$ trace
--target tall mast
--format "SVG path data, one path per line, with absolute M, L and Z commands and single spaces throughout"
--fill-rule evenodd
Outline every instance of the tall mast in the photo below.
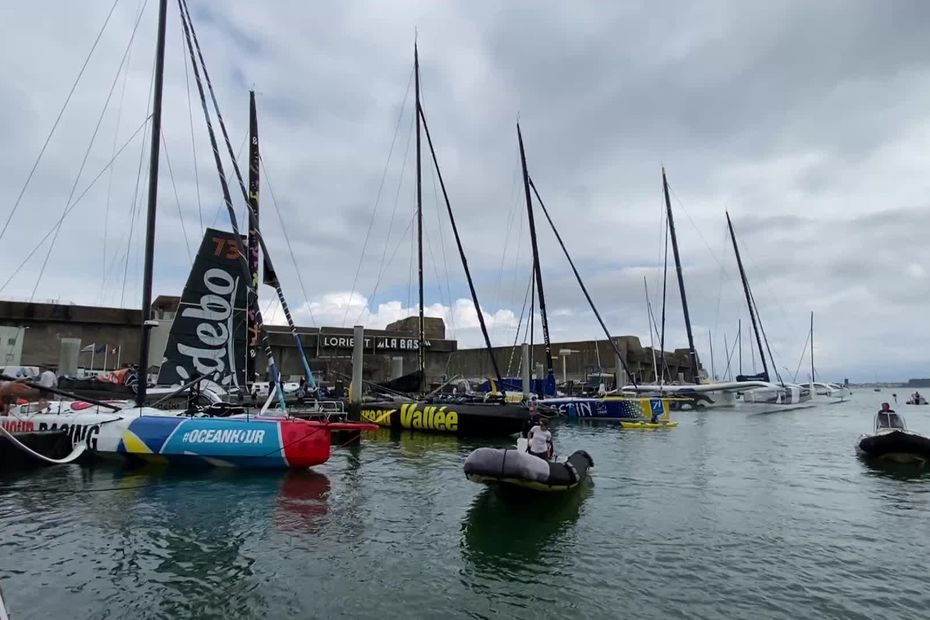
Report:
M 424 351 L 425 345 L 424 322 L 424 288 L 422 198 L 421 144 L 420 92 L 419 79 L 419 68 L 417 44 L 415 42 L 415 106 L 416 128 L 416 153 L 417 221 L 418 257 L 418 275 L 419 297 L 418 308 L 419 312 L 418 329 L 418 366 L 421 391 L 425 378 L 425 364 Z
M 550 340 L 544 294 L 539 259 L 538 248 L 530 187 L 525 155 L 524 145 L 519 124 L 517 122 L 517 128 L 521 162 L 527 209 L 533 256 L 533 266 L 538 294 L 546 362 L 547 379 L 553 376 L 553 365 Z
M 151 315 L 154 251 L 154 242 L 156 219 L 158 172 L 161 137 L 161 121 L 164 67 L 167 0 L 160 0 L 156 49 L 155 77 L 151 131 L 151 144 L 148 191 L 146 232 L 142 294 L 141 331 L 137 384 L 137 406 L 142 407 L 145 402 L 148 376 L 148 363 L 150 344 L 149 322 Z
M 811 374 L 811 385 L 815 380 L 814 357 L 813 315 L 813 311 L 811 311 L 810 316 L 810 352 Z
M 728 227 L 733 247 L 748 308 L 752 325 L 761 359 L 765 380 L 769 381 L 769 375 L 761 337 L 760 334 L 749 288 L 748 281 L 746 277 L 734 231 L 728 212 L 726 214 Z
M 246 384 L 251 385 L 255 376 L 257 353 L 259 342 L 259 329 L 255 320 L 258 303 L 259 277 L 259 244 L 258 240 L 260 179 L 259 175 L 260 159 L 255 95 L 254 91 L 250 91 L 249 154 L 249 194 L 248 198 L 252 213 L 248 235 L 248 263 L 251 286 L 247 293 L 248 299 L 247 310 L 247 337 Z
M 689 359 L 694 383 L 700 383 L 698 371 L 698 360 L 693 338 L 689 312 L 683 277 L 682 269 L 676 235 L 665 169 L 662 167 L 662 180 L 667 213 L 669 231 L 673 249 L 681 300 L 689 346 Z

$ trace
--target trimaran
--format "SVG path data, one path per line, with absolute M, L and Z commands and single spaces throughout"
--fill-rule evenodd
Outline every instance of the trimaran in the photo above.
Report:
M 810 390 L 806 387 L 783 382 L 779 376 L 778 384 L 770 381 L 758 314 L 741 258 L 732 225 L 727 213 L 727 221 L 743 288 L 763 368 L 762 372 L 753 376 L 738 375 L 736 381 L 724 382 L 701 382 L 699 358 L 695 347 L 673 214 L 666 171 L 662 168 L 662 181 L 669 237 L 672 247 L 682 308 L 688 341 L 688 353 L 692 384 L 666 384 L 663 380 L 656 384 L 623 386 L 624 393 L 657 394 L 692 399 L 697 407 L 723 407 L 736 405 L 737 396 L 742 396 L 744 403 L 796 404 L 810 399 Z
M 670 410 L 670 400 L 662 397 L 641 397 L 634 395 L 610 395 L 594 397 L 576 396 L 562 396 L 556 394 L 548 319 L 545 300 L 534 214 L 533 199 L 538 203 L 570 266 L 582 292 L 614 352 L 619 365 L 627 375 L 633 378 L 624 356 L 602 318 L 563 240 L 550 215 L 528 170 L 523 136 L 518 122 L 517 133 L 532 253 L 533 283 L 538 294 L 538 298 L 546 364 L 546 375 L 542 382 L 543 392 L 542 405 L 551 407 L 570 417 L 610 420 L 627 420 L 649 418 L 655 415 L 667 418 Z
M 0 433 L 27 450 L 7 428 L 14 425 L 18 430 L 67 429 L 76 449 L 66 458 L 51 462 L 75 461 L 86 450 L 101 456 L 161 463 L 174 462 L 200 466 L 232 466 L 262 468 L 307 468 L 329 460 L 332 430 L 374 430 L 374 425 L 362 423 L 299 420 L 287 417 L 283 390 L 274 390 L 281 404 L 280 417 L 254 416 L 227 410 L 220 417 L 201 412 L 169 412 L 146 406 L 147 381 L 139 377 L 135 407 L 101 402 L 80 407 L 64 400 L 48 410 L 23 417 L 0 417 Z M 191 60 L 233 233 L 207 229 L 202 247 L 211 250 L 213 260 L 190 293 L 204 292 L 195 302 L 179 309 L 177 321 L 187 323 L 200 340 L 198 346 L 175 343 L 178 350 L 187 351 L 190 365 L 174 368 L 183 380 L 200 378 L 183 375 L 189 367 L 213 380 L 227 381 L 229 367 L 235 367 L 233 347 L 227 345 L 234 340 L 234 308 L 248 295 L 249 314 L 257 337 L 249 341 L 254 346 L 262 345 L 275 386 L 281 386 L 281 379 L 256 300 L 257 250 L 247 251 L 239 230 L 203 88 L 206 79 L 228 150 L 232 150 L 185 0 L 178 0 L 185 41 Z M 150 342 L 152 288 L 160 145 L 167 0 L 160 0 L 151 122 L 151 139 L 141 314 L 141 340 L 138 368 L 144 373 L 148 366 Z M 271 272 L 270 256 L 258 228 L 255 208 L 258 200 L 257 183 L 248 197 L 234 155 L 231 159 L 247 201 L 250 224 L 250 240 L 259 242 Z M 272 278 L 283 306 L 287 308 L 277 278 Z M 255 138 L 256 155 L 251 164 L 257 166 L 257 142 Z

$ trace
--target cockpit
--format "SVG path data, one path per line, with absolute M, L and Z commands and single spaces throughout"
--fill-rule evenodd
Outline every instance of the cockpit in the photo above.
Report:
M 903 419 L 897 413 L 891 412 L 878 412 L 876 420 L 876 429 L 896 429 L 905 430 L 905 425 Z

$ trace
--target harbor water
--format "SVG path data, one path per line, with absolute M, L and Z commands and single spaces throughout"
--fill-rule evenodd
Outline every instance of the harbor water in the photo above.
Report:
M 337 449 L 330 462 L 312 472 L 268 473 L 216 470 L 194 473 L 62 466 L 0 479 L 0 582 L 13 618 L 412 618 L 504 617 L 769 618 L 925 618 L 930 605 L 925 569 L 930 552 L 930 473 L 874 468 L 854 456 L 857 436 L 869 430 L 882 394 L 859 392 L 848 403 L 767 414 L 730 410 L 676 414 L 681 426 L 663 431 L 621 431 L 612 424 L 555 424 L 556 451 L 588 450 L 595 462 L 591 483 L 570 494 L 539 499 L 511 498 L 466 480 L 461 469 L 466 454 L 485 442 L 422 434 L 377 434 L 352 447 Z M 930 407 L 898 407 L 914 430 L 930 433 Z

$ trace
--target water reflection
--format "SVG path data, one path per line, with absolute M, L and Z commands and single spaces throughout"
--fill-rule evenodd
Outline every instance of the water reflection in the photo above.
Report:
M 891 461 L 882 459 L 870 458 L 864 455 L 858 455 L 858 459 L 864 466 L 864 472 L 867 476 L 879 478 L 886 478 L 905 481 L 912 480 L 930 479 L 930 467 L 925 463 L 898 463 Z
M 539 494 L 486 487 L 473 501 L 463 522 L 461 543 L 463 558 L 479 570 L 488 573 L 533 571 L 540 564 L 547 564 L 543 556 L 550 554 L 557 542 L 565 539 L 578 519 L 584 501 L 593 494 L 593 484 L 590 480 L 585 484 L 567 493 Z

